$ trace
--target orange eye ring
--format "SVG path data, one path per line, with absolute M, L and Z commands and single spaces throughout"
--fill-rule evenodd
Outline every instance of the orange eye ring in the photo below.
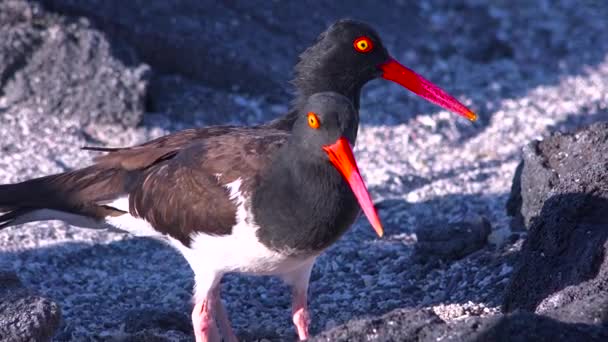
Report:
M 373 48 L 373 44 L 371 40 L 367 37 L 363 36 L 356 39 L 353 43 L 355 50 L 362 53 L 366 53 L 370 52 Z
M 312 128 L 314 129 L 318 129 L 320 126 L 320 121 L 316 114 L 313 112 L 309 112 L 307 116 L 308 125 Z

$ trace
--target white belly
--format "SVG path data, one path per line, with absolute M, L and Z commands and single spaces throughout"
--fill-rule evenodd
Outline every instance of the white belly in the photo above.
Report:
M 278 275 L 287 273 L 310 261 L 315 256 L 303 257 L 295 257 L 273 251 L 255 240 L 243 241 L 240 235 L 230 235 L 218 237 L 201 234 L 194 239 L 190 248 L 184 246 L 178 241 L 171 238 L 170 240 L 175 247 L 181 251 L 193 269 L 198 271 L 203 269 L 223 273 L 234 272 L 258 275 Z
M 256 232 L 260 229 L 257 225 L 249 207 L 250 200 L 239 191 L 240 179 L 226 186 L 230 191 L 230 198 L 237 204 L 236 223 L 232 228 L 231 235 L 210 235 L 203 232 L 197 232 L 191 237 L 192 241 L 189 246 L 183 245 L 180 241 L 168 236 L 164 236 L 154 229 L 146 220 L 127 214 L 116 217 L 109 217 L 105 220 L 109 225 L 138 236 L 162 237 L 183 254 L 195 273 L 206 272 L 224 273 L 233 272 L 260 275 L 278 275 L 287 273 L 307 263 L 311 262 L 317 255 L 295 256 L 292 250 L 274 251 L 259 242 Z M 124 211 L 128 211 L 128 197 L 126 196 L 106 204 Z

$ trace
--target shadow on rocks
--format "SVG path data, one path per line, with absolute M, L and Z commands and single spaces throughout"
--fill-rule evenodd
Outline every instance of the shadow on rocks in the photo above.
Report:
M 287 104 L 289 79 L 298 55 L 332 22 L 343 17 L 350 17 L 370 22 L 380 33 L 393 56 L 460 98 L 465 96 L 471 99 L 480 115 L 479 126 L 466 129 L 466 136 L 474 136 L 492 121 L 491 115 L 504 99 L 521 98 L 537 86 L 557 84 L 565 75 L 577 75 L 602 62 L 608 49 L 605 43 L 603 25 L 607 6 L 560 2 L 548 7 L 535 2 L 517 4 L 460 0 L 451 2 L 433 1 L 414 2 L 391 1 L 379 6 L 375 0 L 358 1 L 356 5 L 331 1 L 269 2 L 234 1 L 224 2 L 191 0 L 175 3 L 163 1 L 75 0 L 36 0 L 45 8 L 60 16 L 90 20 L 112 44 L 117 55 L 128 67 L 133 64 L 132 51 L 151 68 L 153 74 L 146 112 L 168 108 L 176 97 L 186 103 L 197 102 L 197 97 L 209 93 L 236 92 L 269 98 L 271 103 Z M 415 100 L 406 92 L 400 91 L 395 95 L 400 113 L 395 113 L 395 103 L 386 104 L 385 111 L 392 113 L 382 119 L 377 115 L 365 118 L 364 122 L 383 125 L 405 122 L 418 113 L 438 112 L 440 108 L 421 100 Z M 171 88 L 174 77 L 192 92 Z M 233 114 L 219 106 L 218 111 L 225 111 L 229 121 Z M 176 112 L 188 112 L 179 108 Z
M 110 341 L 125 340 L 189 341 L 192 333 L 189 314 L 191 309 L 192 273 L 179 253 L 160 242 L 142 238 L 134 238 L 105 243 L 77 242 L 63 243 L 15 252 L 0 252 L 0 259 L 15 271 L 26 287 L 40 293 L 42 298 L 53 298 L 57 304 L 52 303 L 57 312 L 60 305 L 63 318 L 62 324 L 54 323 L 56 331 L 55 338 L 60 341 L 89 340 Z M 16 326 L 29 324 L 27 318 L 43 308 L 40 304 L 31 308 L 23 307 L 21 315 L 14 318 Z M 84 230 L 71 228 L 67 234 L 76 235 Z M 0 313 L 5 305 L 4 298 L 0 298 Z M 36 333 L 35 326 L 27 328 L 32 333 Z M 0 278 L 0 291 L 5 281 Z M 103 242 L 103 232 L 98 238 Z M 19 233 L 20 226 L 14 232 Z
M 564 179 L 570 179 L 572 174 L 577 174 L 593 165 L 600 163 L 608 163 L 608 122 L 605 122 L 606 112 L 600 116 L 580 115 L 585 120 L 573 120 L 567 119 L 557 124 L 556 129 L 562 129 L 569 125 L 569 121 L 576 124 L 598 121 L 588 126 L 584 126 L 572 132 L 564 133 L 558 131 L 540 140 L 533 141 L 525 145 L 522 150 L 522 160 L 515 171 L 510 196 L 507 202 L 507 214 L 513 217 L 512 224 L 513 228 L 529 228 L 533 217 L 540 216 L 545 200 L 552 194 L 567 193 L 557 188 Z M 590 185 L 597 181 L 589 178 Z
M 608 329 L 591 325 L 566 323 L 547 317 L 530 313 L 522 312 L 484 317 L 470 317 L 459 321 L 446 322 L 441 319 L 429 309 L 398 309 L 380 317 L 353 321 L 320 334 L 310 340 L 319 342 L 324 341 L 400 341 L 433 342 L 437 341 L 470 342 L 487 342 L 502 341 L 507 342 L 518 341 L 585 341 L 600 342 L 608 338 Z
M 149 80 L 149 69 L 127 53 L 117 57 L 115 46 L 106 40 L 103 34 L 84 21 L 80 21 L 49 13 L 33 2 L 17 0 L 0 2 L 0 97 L 0 106 L 12 110 L 25 110 L 43 116 L 51 116 L 64 119 L 77 119 L 84 126 L 100 124 L 117 124 L 123 127 L 133 127 L 140 123 L 144 112 L 145 90 Z M 133 50 L 127 46 L 121 45 L 126 52 Z M 124 66 L 129 59 L 131 67 Z
M 507 312 L 519 309 L 533 311 L 574 323 L 608 324 L 608 250 L 608 170 L 608 164 L 600 163 L 570 175 L 558 185 L 550 198 L 546 200 L 540 215 L 532 219 L 532 226 L 518 258 L 518 264 L 506 292 L 504 308 Z M 565 190 L 573 191 L 568 194 Z
M 426 201 L 413 203 L 400 199 L 387 199 L 377 204 L 387 235 L 384 244 L 400 248 L 397 255 L 389 258 L 390 262 L 380 268 L 380 273 L 384 267 L 392 271 L 395 283 L 394 287 L 403 289 L 397 305 L 380 312 L 369 312 L 370 316 L 386 313 L 391 309 L 444 304 L 465 304 L 471 302 L 490 307 L 499 306 L 504 295 L 504 290 L 511 274 L 515 256 L 510 247 L 514 241 L 511 236 L 506 236 L 502 243 L 492 243 L 489 234 L 496 234 L 489 222 L 495 221 L 492 203 L 503 201 L 506 195 L 474 195 L 453 194 Z
M 516 313 L 484 318 L 475 318 L 471 320 L 454 324 L 450 327 L 455 331 L 461 328 L 463 333 L 467 333 L 467 327 L 472 331 L 470 338 L 452 338 L 447 340 L 458 341 L 492 342 L 495 341 L 513 342 L 526 341 L 544 341 L 548 342 L 563 341 L 576 341 L 599 342 L 608 340 L 608 329 L 596 325 L 584 324 L 568 323 L 540 315 L 523 312 L 516 312 Z

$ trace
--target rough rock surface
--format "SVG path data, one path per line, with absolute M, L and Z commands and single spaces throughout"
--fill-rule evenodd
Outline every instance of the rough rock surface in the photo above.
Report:
M 576 286 L 568 287 L 544 299 L 538 307 L 537 312 L 541 313 L 564 322 L 592 324 L 603 324 L 605 327 L 608 320 L 607 310 L 608 306 L 608 294 L 604 287 L 597 286 L 597 283 L 590 286 L 584 283 L 580 286 Z
M 61 312 L 57 303 L 34 293 L 26 289 L 22 284 L 15 273 L 11 271 L 0 270 L 0 341 L 22 342 L 35 341 L 46 341 L 50 340 L 58 327 L 61 320 Z
M 534 314 L 522 312 L 504 315 L 497 315 L 486 317 L 472 317 L 448 323 L 442 320 L 430 310 L 404 309 L 399 309 L 380 317 L 353 321 L 325 332 L 314 337 L 311 341 L 407 341 L 425 342 L 446 341 L 571 341 L 604 341 L 608 336 L 608 330 L 592 325 L 564 323 L 550 318 Z
M 394 3 L 394 11 L 377 11 L 375 2 L 369 1 L 360 2 L 357 6 L 337 6 L 331 1 L 327 0 L 304 3 L 287 3 L 277 6 L 272 2 L 229 1 L 219 3 L 215 1 L 183 1 L 178 4 L 169 2 L 138 0 L 126 2 L 117 0 L 95 0 L 86 2 L 75 0 L 41 0 L 48 8 L 65 13 L 87 17 L 98 23 L 100 28 L 111 35 L 128 41 L 145 61 L 159 71 L 184 75 L 203 82 L 217 89 L 230 90 L 240 89 L 252 94 L 268 96 L 285 95 L 285 87 L 298 54 L 331 22 L 342 17 L 366 15 L 367 19 L 376 24 L 386 22 L 383 26 L 405 28 L 403 23 L 396 25 L 402 13 L 419 11 L 418 6 L 410 3 Z
M 540 141 L 534 141 L 526 145 L 523 149 L 523 161 L 518 167 L 519 171 L 514 175 L 513 188 L 507 206 L 509 214 L 513 216 L 518 223 L 522 222 L 526 227 L 530 227 L 533 218 L 540 215 L 545 202 L 562 180 L 582 168 L 599 163 L 608 162 L 608 122 L 600 122 L 577 132 L 565 133 L 558 132 L 547 137 Z M 603 113 L 604 119 L 608 119 L 608 112 Z
M 399 308 L 432 311 L 449 325 L 498 313 L 522 240 L 510 238 L 509 217 L 504 210 L 523 143 L 557 130 L 568 130 L 603 119 L 608 108 L 608 20 L 608 7 L 605 3 L 568 0 L 526 2 L 466 0 L 397 1 L 379 6 L 377 1 L 342 2 L 328 1 L 271 2 L 186 0 L 170 4 L 161 0 L 143 1 L 0 0 L 1 35 L 0 56 L 0 183 L 12 182 L 89 164 L 95 154 L 78 148 L 91 143 L 113 146 L 135 144 L 187 126 L 231 122 L 253 123 L 277 117 L 288 105 L 290 70 L 298 55 L 331 21 L 348 15 L 370 22 L 378 29 L 393 57 L 449 91 L 481 114 L 474 125 L 411 95 L 386 81 L 373 81 L 363 89 L 360 130 L 355 151 L 361 171 L 379 207 L 385 227 L 385 238 L 377 240 L 364 219 L 320 257 L 313 270 L 309 304 L 313 315 L 312 334 L 318 334 L 356 319 L 378 317 Z M 80 229 L 57 222 L 45 222 L 0 230 L 0 263 L 16 271 L 25 286 L 62 305 L 63 322 L 56 336 L 56 340 L 145 341 L 192 341 L 188 319 L 191 308 L 192 273 L 180 255 L 161 243 L 110 232 Z M 282 340 L 295 338 L 289 314 L 290 291 L 275 279 L 229 276 L 223 280 L 223 296 L 237 334 L 244 340 Z M 417 231 L 422 226 L 459 222 L 473 214 L 485 217 L 491 224 L 490 244 L 457 260 L 420 262 L 413 258 Z M 86 51 L 96 69 L 74 83 L 63 74 L 68 56 L 76 57 L 76 71 L 86 67 Z M 54 85 L 47 95 L 33 94 L 43 104 L 13 94 L 38 79 Z M 56 47 L 58 59 L 42 60 L 48 51 L 35 57 L 40 46 Z M 589 318 L 566 312 L 572 321 L 590 322 Z M 142 112 L 127 110 L 137 103 L 143 103 Z M 572 303 L 573 309 L 582 310 L 588 306 Z M 525 329 L 516 325 L 506 335 Z M 50 41 L 57 30 L 59 41 Z M 72 96 L 63 89 L 77 89 Z M 109 77 L 102 70 L 114 70 Z
M 528 237 L 523 245 L 518 264 L 506 293 L 504 305 L 506 310 L 524 309 L 548 314 L 569 321 L 591 323 L 608 323 L 608 307 L 605 294 L 608 287 L 608 199 L 608 162 L 597 162 L 579 168 L 561 176 L 560 181 L 548 195 L 540 215 L 533 219 Z M 600 142 L 608 142 L 608 124 L 593 126 L 576 134 L 580 142 L 569 145 L 572 150 L 584 151 L 585 147 L 597 146 L 601 150 Z M 572 157 L 578 160 L 584 159 L 575 155 Z
M 91 28 L 87 20 L 78 20 L 66 18 L 43 11 L 37 4 L 20 1 L 1 1 L 0 6 L 0 35 L 4 41 L 0 45 L 0 108 L 18 107 L 29 108 L 42 116 L 51 115 L 64 119 L 76 117 L 83 125 L 99 123 L 106 124 L 120 124 L 126 127 L 133 127 L 141 122 L 144 111 L 148 67 L 137 60 L 132 49 L 123 44 L 112 46 L 101 32 Z

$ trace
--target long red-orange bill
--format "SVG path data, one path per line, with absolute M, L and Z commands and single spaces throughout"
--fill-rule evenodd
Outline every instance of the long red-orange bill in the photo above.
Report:
M 431 102 L 443 107 L 464 117 L 472 121 L 477 120 L 477 115 L 449 94 L 420 75 L 391 58 L 386 62 L 379 66 L 383 73 L 382 77 L 393 82 L 397 83 Z
M 360 174 L 348 140 L 344 137 L 340 137 L 335 144 L 324 146 L 323 148 L 327 153 L 331 162 L 342 175 L 349 184 L 363 211 L 379 237 L 383 237 L 383 228 L 375 208 L 372 202 L 371 197 Z

